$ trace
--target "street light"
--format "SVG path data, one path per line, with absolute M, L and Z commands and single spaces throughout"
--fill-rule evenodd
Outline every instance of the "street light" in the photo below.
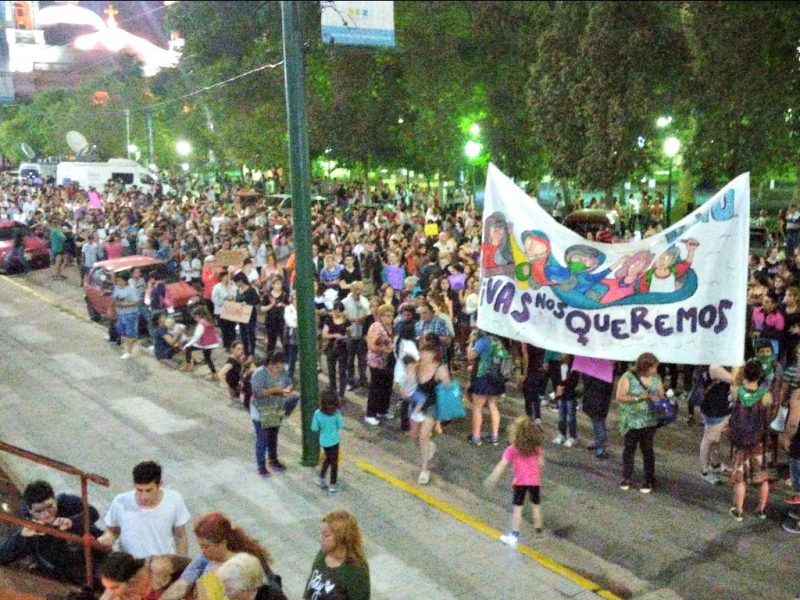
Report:
M 472 136 L 477 136 L 479 135 L 481 130 L 479 125 L 476 123 L 474 123 L 470 126 L 469 131 Z
M 657 127 L 662 128 L 663 128 L 669 125 L 672 121 L 672 116 L 667 116 L 669 117 L 659 117 L 656 122 Z
M 672 181 L 672 174 L 674 159 L 680 149 L 680 141 L 675 137 L 670 137 L 665 140 L 663 147 L 665 153 L 669 160 L 668 185 L 666 212 L 666 222 L 667 226 L 671 226 L 671 209 L 672 205 L 671 201 Z
M 471 140 L 465 144 L 464 150 L 465 154 L 470 160 L 474 160 L 480 155 L 482 148 L 482 144 Z
M 192 150 L 191 144 L 186 141 L 183 140 L 176 142 L 175 147 L 177 153 L 181 156 L 186 156 L 190 154 Z
M 138 146 L 135 144 L 129 144 L 127 148 L 128 153 L 130 154 L 134 154 L 138 150 Z

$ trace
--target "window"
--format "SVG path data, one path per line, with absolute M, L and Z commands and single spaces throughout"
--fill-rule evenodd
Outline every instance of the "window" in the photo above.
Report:
M 120 182 L 126 185 L 130 185 L 134 183 L 134 177 L 133 173 L 112 173 L 110 178 L 115 181 Z

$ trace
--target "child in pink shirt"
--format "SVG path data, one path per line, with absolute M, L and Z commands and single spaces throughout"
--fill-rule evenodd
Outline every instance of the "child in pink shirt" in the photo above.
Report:
M 542 532 L 542 516 L 540 510 L 540 489 L 541 471 L 544 464 L 542 444 L 543 440 L 543 432 L 529 416 L 521 416 L 513 423 L 509 435 L 511 444 L 505 450 L 502 457 L 486 480 L 485 485 L 488 487 L 497 481 L 509 463 L 513 465 L 513 478 L 512 482 L 513 496 L 512 529 L 510 533 L 500 537 L 500 541 L 515 548 L 519 541 L 519 533 L 522 517 L 522 510 L 526 495 L 531 499 L 534 528 L 537 534 Z

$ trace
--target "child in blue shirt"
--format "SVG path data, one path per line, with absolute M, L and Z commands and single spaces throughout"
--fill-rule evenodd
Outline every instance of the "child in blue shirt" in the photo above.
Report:
M 340 441 L 339 431 L 345 427 L 339 407 L 339 402 L 337 394 L 330 390 L 325 390 L 320 395 L 320 408 L 316 410 L 312 418 L 311 427 L 311 432 L 319 432 L 320 438 L 320 444 L 325 454 L 325 459 L 321 468 L 320 476 L 316 480 L 317 485 L 323 488 L 327 488 L 328 492 L 333 493 L 338 491 L 337 481 L 338 473 L 339 447 Z M 326 486 L 325 478 L 329 466 L 330 468 L 330 487 Z

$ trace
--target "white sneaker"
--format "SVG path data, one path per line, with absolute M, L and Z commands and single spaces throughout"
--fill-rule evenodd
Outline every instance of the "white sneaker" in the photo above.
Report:
M 429 441 L 428 456 L 428 460 L 430 461 L 434 457 L 437 447 L 434 441 Z
M 131 354 L 127 352 L 124 352 L 120 357 L 120 359 L 125 360 L 129 359 L 131 358 Z
M 149 352 L 154 352 L 154 345 L 150 345 L 146 347 Z
M 412 414 L 411 419 L 417 422 L 421 423 L 425 421 L 426 419 L 424 413 L 420 412 L 415 412 L 413 413 Z
M 499 539 L 502 543 L 507 545 L 511 547 L 516 547 L 519 542 L 519 537 L 512 533 L 508 533 L 510 534 L 502 535 Z
M 380 424 L 380 422 L 377 418 L 373 417 L 365 417 L 364 420 L 367 424 L 371 425 L 376 426 Z
M 423 485 L 425 485 L 429 483 L 430 478 L 429 471 L 422 471 L 419 476 L 418 479 L 418 484 Z
M 716 485 L 719 483 L 719 479 L 713 471 L 710 471 L 702 475 L 702 479 L 707 483 L 711 485 Z
M 571 437 L 567 437 L 565 441 L 564 442 L 564 447 L 569 448 L 573 447 L 575 445 L 576 441 L 575 439 Z
M 564 443 L 565 439 L 563 435 L 559 433 L 552 441 L 553 445 L 554 444 L 560 445 Z

